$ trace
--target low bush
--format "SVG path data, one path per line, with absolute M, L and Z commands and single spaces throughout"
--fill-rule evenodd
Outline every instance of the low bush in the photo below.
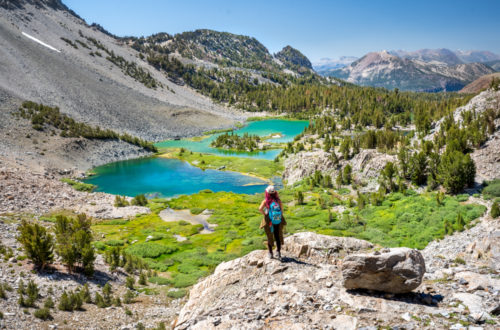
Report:
M 174 246 L 169 246 L 158 243 L 148 242 L 138 243 L 128 247 L 126 250 L 130 254 L 144 258 L 156 258 L 164 254 L 169 254 L 174 252 L 178 250 L 178 247 Z
M 496 179 L 485 183 L 487 184 L 485 188 L 482 191 L 483 195 L 487 198 L 489 198 L 500 197 L 500 179 Z
M 175 273 L 173 276 L 172 280 L 170 280 L 170 284 L 171 284 L 176 288 L 185 288 L 193 285 L 198 281 L 199 277 L 195 275 L 191 274 L 187 274 Z
M 146 198 L 144 194 L 141 194 L 134 197 L 131 202 L 132 205 L 142 206 L 146 206 L 148 204 L 148 200 Z
M 62 178 L 61 181 L 68 184 L 78 191 L 88 192 L 92 192 L 96 187 L 95 185 L 85 183 L 69 179 L 70 178 Z
M 187 290 L 183 289 L 178 289 L 180 290 L 172 290 L 167 292 L 167 296 L 174 299 L 178 299 L 183 297 L 187 294 Z
M 205 210 L 202 208 L 198 207 L 194 207 L 190 209 L 191 214 L 197 215 L 203 212 Z
M 37 318 L 38 318 L 45 321 L 45 320 L 49 320 L 53 318 L 52 317 L 48 308 L 42 308 L 37 310 L 36 310 L 33 315 Z
M 159 285 L 168 285 L 170 284 L 170 280 L 168 278 L 155 276 L 149 278 L 149 282 L 152 283 Z
M 122 240 L 109 240 L 105 242 L 105 245 L 114 247 L 118 246 L 122 246 L 124 245 L 124 241 Z

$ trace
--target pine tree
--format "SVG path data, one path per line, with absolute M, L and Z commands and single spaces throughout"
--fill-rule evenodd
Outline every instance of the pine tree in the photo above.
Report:
M 302 192 L 303 191 L 298 191 L 297 194 L 297 203 L 298 205 L 302 205 L 304 202 L 304 196 Z
M 91 222 L 86 218 L 85 214 L 82 214 L 73 219 L 68 218 L 64 216 L 57 216 L 56 219 L 55 231 L 56 235 L 56 251 L 70 271 L 74 271 L 76 262 L 80 264 L 83 270 L 86 275 L 93 275 L 95 255 L 94 249 L 91 244 L 92 242 L 92 233 L 90 228 Z
M 62 311 L 72 311 L 73 309 L 68 295 L 66 291 L 64 291 L 61 296 L 60 299 L 58 306 L 58 309 Z
M 140 274 L 138 283 L 141 285 L 147 285 L 147 277 L 145 272 L 141 272 Z
M 44 227 L 38 224 L 31 224 L 25 221 L 23 221 L 18 229 L 20 233 L 18 240 L 23 246 L 25 252 L 29 259 L 34 263 L 36 267 L 42 270 L 44 269 L 46 265 L 52 262 L 54 257 L 53 252 L 53 247 L 54 243 L 52 234 L 51 236 Z

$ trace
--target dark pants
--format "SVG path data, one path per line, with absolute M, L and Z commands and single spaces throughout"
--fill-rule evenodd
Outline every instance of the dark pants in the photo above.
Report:
M 276 243 L 277 247 L 277 251 L 280 252 L 281 248 L 280 229 L 280 224 L 273 224 L 273 233 L 274 239 Z M 272 251 L 272 244 L 269 244 L 268 242 L 268 248 L 271 253 Z
M 260 228 L 265 230 L 269 252 L 272 252 L 273 245 L 275 240 L 277 245 L 277 250 L 280 251 L 281 247 L 284 243 L 283 232 L 284 234 L 285 229 L 284 229 L 287 224 L 285 219 L 283 216 L 281 223 L 277 225 L 273 225 L 273 230 L 271 233 L 271 220 L 267 214 L 262 220 Z

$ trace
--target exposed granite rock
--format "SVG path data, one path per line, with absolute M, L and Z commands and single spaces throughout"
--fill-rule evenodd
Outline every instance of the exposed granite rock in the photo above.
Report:
M 283 179 L 286 180 L 288 185 L 291 185 L 303 179 L 304 178 L 313 174 L 317 171 L 328 172 L 333 171 L 335 166 L 328 153 L 322 150 L 316 150 L 314 151 L 302 151 L 296 154 L 290 156 L 285 160 L 284 165 Z
M 342 265 L 343 285 L 348 289 L 366 289 L 394 293 L 402 293 L 409 292 L 418 287 L 421 283 L 425 270 L 425 262 L 420 252 L 416 250 L 407 248 L 396 248 L 392 249 L 386 249 L 370 254 L 363 254 L 349 255 L 343 260 Z

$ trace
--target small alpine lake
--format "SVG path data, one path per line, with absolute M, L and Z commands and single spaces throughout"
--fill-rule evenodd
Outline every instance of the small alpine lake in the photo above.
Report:
M 140 194 L 161 197 L 171 197 L 186 194 L 192 194 L 207 189 L 215 192 L 224 191 L 247 194 L 262 192 L 264 188 L 270 182 L 263 179 L 227 170 L 223 171 L 215 169 L 202 169 L 182 160 L 155 156 L 151 157 L 117 162 L 100 166 L 94 169 L 95 174 L 83 181 L 97 186 L 96 191 L 120 195 L 133 196 Z M 274 149 L 252 152 L 236 152 L 211 147 L 210 143 L 219 135 L 225 133 L 217 133 L 200 139 L 192 139 L 170 140 L 155 144 L 159 148 L 169 150 L 184 148 L 190 152 L 216 155 L 224 157 L 229 156 L 240 158 L 248 158 L 271 161 L 280 153 L 282 149 Z M 309 121 L 302 121 L 275 119 L 268 119 L 259 121 L 253 121 L 243 128 L 233 131 L 237 134 L 242 135 L 246 133 L 263 137 L 271 137 L 266 141 L 274 143 L 285 143 L 291 141 L 307 127 Z M 278 186 L 282 185 L 280 177 L 272 177 L 272 182 Z

